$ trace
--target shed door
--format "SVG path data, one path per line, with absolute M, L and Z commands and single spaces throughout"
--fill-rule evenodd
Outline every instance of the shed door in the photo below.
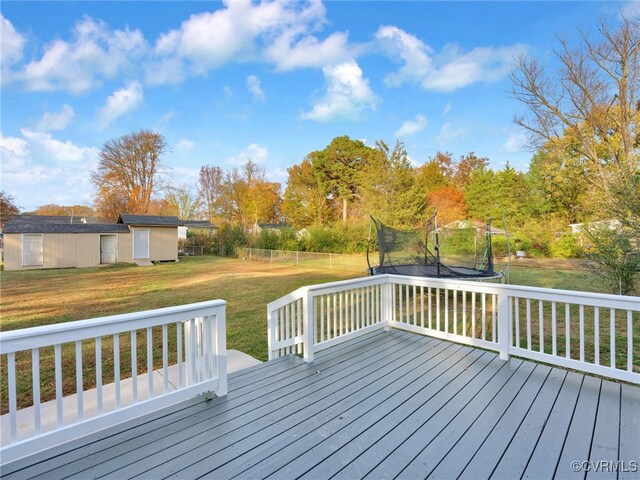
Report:
M 43 238 L 42 234 L 25 234 L 22 236 L 23 248 L 23 266 L 43 266 Z
M 133 231 L 133 259 L 145 259 L 149 258 L 149 230 L 139 230 L 137 229 Z
M 116 262 L 117 244 L 117 239 L 116 235 L 100 235 L 100 262 L 103 264 L 114 263 Z

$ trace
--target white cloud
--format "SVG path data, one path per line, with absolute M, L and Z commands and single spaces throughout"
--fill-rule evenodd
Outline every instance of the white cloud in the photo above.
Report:
M 182 152 L 187 152 L 192 151 L 195 147 L 195 142 L 191 140 L 183 138 L 178 142 L 177 146 L 177 150 L 181 151 Z
M 444 116 L 445 116 L 450 112 L 452 105 L 451 101 L 450 103 L 449 101 L 444 108 L 441 115 Z
M 355 60 L 351 60 L 334 66 L 324 67 L 323 72 L 325 77 L 326 89 L 325 96 L 315 104 L 311 111 L 303 114 L 301 118 L 321 122 L 327 122 L 335 120 L 359 120 L 364 110 L 375 110 L 378 102 L 378 98 L 371 89 L 368 80 L 363 77 L 363 72 Z
M 269 155 L 268 148 L 254 143 L 251 143 L 236 156 L 229 157 L 226 161 L 227 164 L 238 166 L 243 166 L 248 160 L 252 160 L 255 163 L 260 164 L 265 163 Z
M 391 58 L 400 59 L 403 64 L 399 70 L 386 75 L 385 82 L 388 86 L 396 87 L 406 83 L 414 83 L 429 91 L 450 92 L 478 82 L 489 83 L 497 81 L 507 75 L 513 58 L 526 50 L 526 46 L 518 44 L 504 47 L 479 47 L 467 52 L 462 51 L 457 45 L 451 44 L 445 46 L 440 53 L 434 54 L 433 49 L 416 37 L 395 26 L 381 26 L 375 36 L 381 50 Z
M 460 128 L 454 128 L 451 123 L 447 122 L 442 125 L 436 137 L 437 141 L 441 144 L 446 144 L 455 140 L 462 136 L 464 134 L 464 130 Z
M 255 100 L 263 101 L 267 98 L 264 91 L 262 88 L 261 83 L 257 76 L 253 75 L 249 75 L 246 79 L 246 86 L 248 90 L 252 96 Z
M 141 105 L 143 101 L 143 88 L 139 81 L 133 81 L 121 89 L 114 91 L 114 93 L 106 99 L 105 105 L 99 110 L 100 122 L 103 127 L 108 125 L 117 118 L 135 109 Z
M 0 49 L 0 62 L 2 65 L 3 70 L 7 67 L 21 60 L 23 56 L 23 50 L 25 42 L 26 42 L 25 37 L 16 30 L 10 21 L 0 14 L 0 42 L 2 46 Z
M 2 171 L 3 177 L 6 172 L 21 168 L 25 165 L 25 161 L 29 153 L 28 144 L 24 139 L 15 137 L 6 137 L 0 134 L 0 157 L 2 165 Z
M 43 132 L 37 132 L 26 128 L 21 130 L 23 136 L 33 148 L 41 150 L 49 157 L 58 162 L 64 163 L 71 162 L 76 163 L 81 162 L 87 164 L 93 163 L 98 155 L 98 149 L 91 147 L 84 147 L 78 146 L 69 140 L 64 142 L 53 138 L 51 134 Z
M 295 31 L 280 34 L 265 50 L 264 55 L 266 60 L 274 64 L 279 71 L 286 71 L 298 68 L 315 68 L 338 63 L 348 60 L 355 52 L 355 48 L 349 45 L 347 32 L 334 32 L 323 40 L 319 40 L 314 36 L 308 35 L 296 41 Z
M 147 51 L 147 44 L 140 30 L 110 30 L 106 23 L 86 17 L 74 25 L 72 41 L 66 41 L 58 39 L 46 45 L 42 57 L 27 64 L 15 77 L 24 80 L 28 89 L 38 91 L 47 91 L 64 90 L 76 94 L 85 92 L 99 85 L 102 79 L 113 78 L 134 65 L 135 61 Z
M 265 45 L 275 45 L 272 49 L 267 48 L 266 58 L 274 62 L 273 53 L 282 50 L 283 46 L 290 46 L 290 40 L 315 29 L 325 21 L 325 9 L 320 0 L 312 0 L 304 4 L 290 0 L 253 2 L 226 0 L 222 8 L 215 11 L 195 14 L 181 24 L 179 28 L 170 31 L 160 36 L 155 45 L 155 53 L 157 60 L 164 62 L 167 58 L 175 61 L 166 64 L 171 70 L 172 76 L 158 72 L 159 76 L 175 80 L 180 76 L 183 69 L 195 74 L 203 74 L 229 62 L 260 58 L 261 54 L 260 49 Z M 289 42 L 281 40 L 283 35 Z
M 499 147 L 498 151 L 502 153 L 518 153 L 522 152 L 526 150 L 527 136 L 522 133 L 510 133 L 506 141 Z
M 394 134 L 397 137 L 407 136 L 418 132 L 422 130 L 427 126 L 428 122 L 427 118 L 421 114 L 417 114 L 413 120 L 409 120 L 404 122 L 400 127 Z
M 38 130 L 46 131 L 55 130 L 63 130 L 68 126 L 75 116 L 75 112 L 72 107 L 67 104 L 64 104 L 61 111 L 56 113 L 49 112 L 45 112 L 39 121 L 37 125 Z

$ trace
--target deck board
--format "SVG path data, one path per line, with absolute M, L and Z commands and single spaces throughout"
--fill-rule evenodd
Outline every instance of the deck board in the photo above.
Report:
M 632 461 L 640 460 L 640 388 L 513 358 L 505 363 L 494 353 L 410 333 L 377 331 L 320 352 L 311 365 L 294 356 L 283 357 L 229 376 L 229 395 L 207 401 L 202 396 L 3 466 L 2 479 L 111 478 L 339 478 L 518 478 L 585 477 L 585 472 L 571 472 L 570 461 L 577 460 Z M 616 477 L 616 472 L 590 472 L 587 478 Z M 636 478 L 638 473 L 621 471 L 617 478 Z

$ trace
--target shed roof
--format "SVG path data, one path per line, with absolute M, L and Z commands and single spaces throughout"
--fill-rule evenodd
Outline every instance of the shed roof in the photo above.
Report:
M 119 216 L 118 223 L 130 225 L 157 226 L 181 226 L 185 223 L 175 216 L 138 215 L 122 214 Z
M 92 216 L 64 216 L 42 215 L 18 215 L 10 218 L 8 221 L 17 222 L 41 224 L 45 223 L 62 224 L 94 224 L 98 223 L 97 218 Z
M 43 223 L 14 221 L 10 220 L 3 226 L 3 233 L 8 234 L 14 233 L 18 234 L 27 233 L 128 233 L 129 229 L 127 225 L 122 224 L 62 223 Z
M 186 220 L 182 221 L 181 226 L 183 226 L 193 228 L 201 228 L 216 229 L 217 227 L 213 224 L 208 221 L 204 220 Z

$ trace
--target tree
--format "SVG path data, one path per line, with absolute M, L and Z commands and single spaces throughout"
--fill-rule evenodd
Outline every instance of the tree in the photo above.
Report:
M 20 214 L 20 210 L 15 204 L 12 196 L 7 194 L 3 191 L 0 191 L 0 225 L 4 225 L 4 224 L 10 217 L 15 216 Z
M 364 168 L 360 177 L 361 201 L 364 211 L 386 224 L 394 226 L 415 226 L 417 213 L 421 210 L 422 204 L 413 195 L 414 177 L 413 168 L 409 160 L 403 143 L 398 140 L 392 150 L 384 141 L 380 140 L 375 142 L 377 155 L 372 155 L 368 163 Z
M 201 167 L 199 175 L 198 185 L 198 189 L 206 210 L 209 221 L 213 222 L 216 217 L 220 215 L 220 209 L 219 200 L 222 193 L 222 188 L 224 180 L 224 172 L 220 167 L 207 165 Z
M 91 216 L 95 215 L 94 209 L 85 205 L 74 205 L 68 206 L 53 204 L 48 204 L 37 207 L 32 213 L 34 215 L 41 215 L 64 216 L 71 216 L 71 215 L 79 217 L 86 216 Z
M 599 29 L 601 39 L 597 44 L 581 31 L 581 46 L 572 49 L 566 39 L 560 41 L 560 47 L 555 53 L 562 67 L 555 77 L 551 77 L 535 59 L 527 56 L 518 57 L 512 78 L 513 96 L 527 107 L 528 114 L 516 116 L 514 122 L 529 131 L 532 146 L 556 151 L 561 156 L 574 156 L 581 165 L 587 177 L 609 198 L 611 183 L 637 172 L 640 165 L 640 56 L 640 19 L 623 19 L 619 30 L 613 31 L 603 21 Z
M 92 172 L 92 180 L 97 189 L 96 204 L 99 216 L 104 219 L 115 220 L 120 213 L 146 214 L 148 210 L 152 195 L 158 186 L 163 169 L 162 158 L 169 148 L 162 135 L 148 130 L 141 130 L 106 142 L 99 155 L 99 162 L 96 171 Z
M 311 160 L 321 188 L 329 194 L 333 199 L 342 202 L 342 220 L 345 225 L 348 217 L 348 208 L 349 202 L 353 202 L 359 198 L 360 183 L 359 174 L 376 153 L 374 149 L 367 147 L 361 140 L 352 140 L 347 136 L 335 137 L 330 144 L 321 151 L 312 152 L 309 156 Z
M 445 226 L 457 220 L 464 220 L 467 216 L 467 206 L 463 192 L 453 187 L 442 187 L 432 191 L 428 195 L 428 203 L 430 207 L 437 208 L 439 224 Z
M 199 193 L 195 192 L 186 185 L 184 184 L 177 187 L 169 187 L 169 192 L 167 195 L 167 201 L 177 217 L 182 220 L 191 220 L 195 219 L 200 210 L 202 203 Z
M 282 204 L 282 210 L 287 222 L 299 228 L 315 224 L 324 224 L 332 220 L 332 210 L 325 193 L 320 186 L 318 178 L 315 174 L 313 165 L 310 158 L 306 157 L 299 165 L 294 165 L 287 169 L 288 175 L 287 183 Z

